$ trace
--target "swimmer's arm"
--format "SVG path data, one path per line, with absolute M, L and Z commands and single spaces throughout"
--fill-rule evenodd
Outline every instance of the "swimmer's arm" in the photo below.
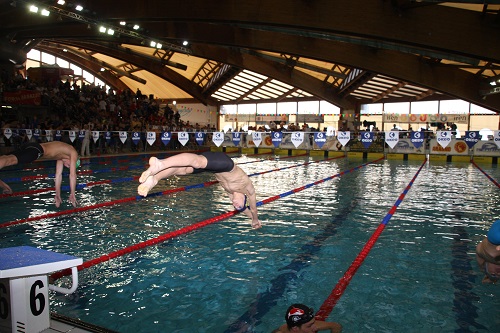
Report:
M 256 197 L 255 190 L 252 184 L 250 184 L 247 188 L 247 194 L 249 206 L 249 209 L 245 210 L 245 214 L 252 219 L 252 227 L 255 228 L 259 228 L 261 227 L 261 223 L 258 218 L 258 214 L 256 204 Z
M 314 323 L 316 323 L 316 327 L 318 328 L 318 331 L 322 331 L 329 330 L 329 332 L 334 333 L 341 333 L 342 331 L 342 326 L 338 323 L 334 322 L 330 322 L 318 321 L 318 320 Z
M 76 199 L 76 192 L 75 194 L 76 188 L 77 177 L 76 174 L 76 163 L 78 158 L 77 154 L 75 158 L 75 156 L 71 156 L 70 163 L 70 173 L 69 177 L 70 187 L 70 193 L 69 200 L 75 208 L 77 204 Z
M 61 198 L 61 191 L 62 177 L 63 165 L 64 167 L 62 160 L 57 160 L 56 164 L 55 183 L 55 203 L 56 207 L 59 207 L 62 201 Z
M 12 190 L 9 185 L 4 182 L 0 180 L 0 187 L 3 188 L 3 193 L 6 194 L 12 194 L 13 191 Z

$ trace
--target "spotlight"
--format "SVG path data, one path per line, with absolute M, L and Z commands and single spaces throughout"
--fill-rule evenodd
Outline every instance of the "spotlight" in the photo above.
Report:
M 139 25 L 135 24 L 133 27 L 134 30 L 138 30 L 139 29 Z
M 106 32 L 106 27 L 102 26 L 99 27 L 99 32 L 104 33 Z
M 35 13 L 39 12 L 38 11 L 38 7 L 34 5 L 32 5 L 29 7 L 29 11 Z
M 156 42 L 152 41 L 150 43 L 151 48 L 152 47 L 156 47 Z
M 189 44 L 188 41 L 183 41 L 182 45 L 185 46 L 187 46 Z
M 126 22 L 124 21 L 120 21 L 120 25 L 125 26 L 126 24 Z
M 83 9 L 84 8 L 80 5 L 78 5 L 74 8 L 78 11 L 82 11 Z
M 108 35 L 114 35 L 115 31 L 114 30 L 110 28 L 110 29 L 107 30 Z
M 58 0 L 57 3 L 57 4 L 62 5 L 66 4 L 65 3 L 65 1 L 63 0 Z
M 162 44 L 161 43 L 157 43 L 156 46 L 157 49 L 161 49 L 162 48 Z
M 44 16 L 49 16 L 50 14 L 50 12 L 46 9 L 42 9 L 41 11 L 41 15 Z

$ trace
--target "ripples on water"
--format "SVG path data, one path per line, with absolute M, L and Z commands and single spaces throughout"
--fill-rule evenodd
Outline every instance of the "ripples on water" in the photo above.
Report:
M 281 324 L 284 310 L 293 302 L 307 303 L 318 310 L 420 167 L 420 162 L 384 161 L 345 174 L 261 206 L 258 213 L 265 227 L 252 231 L 249 219 L 241 214 L 122 257 L 82 270 L 79 289 L 72 296 L 52 296 L 52 310 L 122 332 L 220 332 L 229 331 L 268 332 Z M 463 332 L 474 331 L 473 327 L 482 327 L 491 332 L 500 325 L 498 288 L 483 285 L 474 260 L 474 247 L 484 236 L 490 223 L 499 216 L 498 189 L 471 164 L 448 165 L 433 162 L 426 164 L 335 307 L 329 319 L 339 321 L 347 332 L 394 332 L 407 331 L 456 332 L 462 324 Z M 30 245 L 75 255 L 89 260 L 233 210 L 231 203 L 219 185 L 187 191 L 1 229 L 2 246 Z M 285 169 L 252 177 L 260 200 L 287 192 L 358 166 L 366 161 L 343 159 L 285 168 L 320 159 L 293 158 L 250 163 L 254 158 L 242 157 L 240 166 L 250 174 L 280 168 Z M 135 195 L 137 183 L 130 182 L 88 188 L 78 191 L 78 198 L 85 206 Z M 46 194 L 9 203 L 19 209 L 17 218 L 57 211 L 51 202 L 53 194 Z M 209 173 L 169 179 L 159 183 L 155 191 L 213 180 Z M 485 168 L 495 179 L 500 180 L 500 172 L 495 168 Z M 14 212 L 1 220 L 15 219 Z M 97 176 L 86 177 L 86 181 L 97 180 Z M 131 176 L 125 172 L 114 176 Z

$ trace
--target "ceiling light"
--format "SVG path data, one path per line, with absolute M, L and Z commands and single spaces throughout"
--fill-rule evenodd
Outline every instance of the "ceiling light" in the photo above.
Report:
M 125 26 L 126 24 L 126 22 L 124 21 L 120 21 L 120 25 Z
M 187 46 L 189 44 L 188 41 L 183 41 L 182 45 L 185 46 Z
M 34 5 L 32 5 L 29 7 L 29 11 L 35 13 L 39 12 L 38 11 L 38 7 Z
M 66 4 L 65 3 L 65 1 L 63 0 L 58 0 L 57 3 L 57 4 L 62 5 Z
M 161 43 L 157 43 L 156 46 L 156 48 L 161 49 L 162 48 L 162 44 Z
M 110 28 L 110 29 L 107 30 L 108 35 L 114 35 L 115 31 L 114 30 Z
M 156 42 L 155 41 L 151 41 L 150 44 L 151 47 L 156 47 Z
M 134 30 L 138 30 L 139 29 L 139 25 L 135 24 L 133 27 Z
M 41 11 L 41 15 L 44 16 L 49 16 L 50 14 L 50 12 L 46 9 L 42 9 Z
M 80 5 L 78 5 L 74 8 L 78 11 L 82 11 L 83 9 L 84 8 Z
M 104 26 L 100 26 L 99 28 L 99 32 L 104 33 L 106 32 L 106 28 Z

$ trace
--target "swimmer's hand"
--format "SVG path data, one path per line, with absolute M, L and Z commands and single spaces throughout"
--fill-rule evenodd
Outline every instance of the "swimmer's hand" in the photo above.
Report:
M 258 220 L 255 224 L 252 220 L 252 228 L 257 229 L 261 228 L 262 226 L 262 224 L 260 220 Z
M 12 194 L 13 192 L 11 188 L 9 186 L 7 189 L 6 187 L 3 191 L 3 194 Z
M 73 206 L 74 207 L 76 208 L 77 206 L 77 201 L 74 194 L 73 194 L 69 196 L 69 201 Z
M 59 208 L 62 202 L 60 195 L 55 195 L 55 205 L 58 209 Z

